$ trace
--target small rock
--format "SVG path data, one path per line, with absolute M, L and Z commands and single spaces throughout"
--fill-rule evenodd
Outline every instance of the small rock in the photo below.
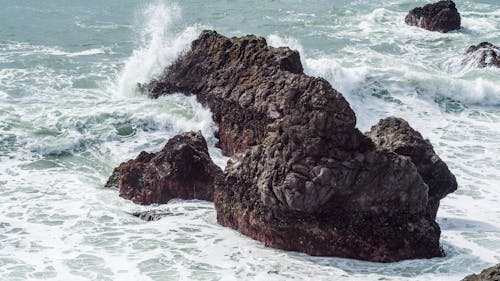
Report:
M 488 42 L 483 42 L 479 44 L 469 47 L 466 53 L 466 57 L 463 62 L 464 65 L 471 63 L 480 68 L 489 67 L 500 67 L 500 48 Z
M 433 4 L 429 4 L 422 7 L 415 8 L 409 12 L 405 19 L 406 24 L 413 26 L 417 26 L 432 31 L 437 31 L 445 33 L 454 30 L 460 29 L 461 25 L 461 19 L 460 14 L 457 10 L 454 2 L 449 0 L 444 0 Z
M 466 277 L 461 281 L 500 281 L 500 264 L 497 265 L 492 267 L 484 270 L 479 274 L 473 274 Z
M 141 152 L 137 158 L 123 163 L 114 170 L 106 185 L 119 187 L 121 197 L 131 200 L 135 203 L 144 205 L 165 203 L 174 198 L 189 200 L 194 199 L 213 201 L 213 194 L 215 177 L 222 175 L 222 170 L 210 160 L 206 142 L 201 133 L 187 132 L 170 139 L 163 149 L 156 153 Z
M 153 210 L 149 210 L 151 211 L 137 212 L 131 214 L 136 217 L 137 217 L 142 220 L 147 221 L 157 221 L 163 218 L 163 217 L 170 216 L 174 215 L 174 214 L 168 211 L 163 211 Z

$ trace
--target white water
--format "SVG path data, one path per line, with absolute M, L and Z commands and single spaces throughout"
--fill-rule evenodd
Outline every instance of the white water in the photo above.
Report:
M 134 19 L 130 24 L 107 18 L 108 14 L 124 12 L 113 6 L 99 19 L 86 18 L 84 13 L 68 20 L 91 36 L 102 36 L 102 43 L 74 48 L 72 44 L 60 45 L 13 38 L 0 44 L 0 280 L 292 280 L 457 280 L 470 273 L 500 261 L 500 218 L 497 206 L 500 198 L 500 144 L 499 73 L 497 69 L 453 68 L 453 62 L 461 61 L 468 44 L 499 38 L 498 21 L 499 9 L 492 11 L 470 2 L 462 5 L 464 12 L 464 31 L 447 34 L 431 33 L 405 25 L 400 20 L 406 14 L 398 8 L 402 1 L 386 1 L 386 7 L 365 11 L 355 6 L 331 10 L 335 17 L 319 18 L 328 5 L 320 2 L 318 10 L 297 12 L 292 10 L 262 14 L 265 19 L 251 24 L 247 15 L 260 7 L 247 8 L 245 3 L 208 3 L 206 19 L 195 11 L 203 4 L 187 2 L 175 5 L 158 2 L 133 8 Z M 228 36 L 251 32 L 265 36 L 270 44 L 276 46 L 287 45 L 300 51 L 306 72 L 311 75 L 323 76 L 345 95 L 357 114 L 359 128 L 364 131 L 381 118 L 391 115 L 404 117 L 434 144 L 436 150 L 457 176 L 459 190 L 442 201 L 438 217 L 442 230 L 442 243 L 448 257 L 428 260 L 413 260 L 390 264 L 380 264 L 335 258 L 321 258 L 271 249 L 232 230 L 218 226 L 212 203 L 177 201 L 161 206 L 138 206 L 119 198 L 116 191 L 102 188 L 113 167 L 122 161 L 135 157 L 141 150 L 154 151 L 160 149 L 170 137 L 187 130 L 200 130 L 208 140 L 212 157 L 222 167 L 226 160 L 214 146 L 214 125 L 209 111 L 201 107 L 194 98 L 175 95 L 151 100 L 135 92 L 135 86 L 156 76 L 182 53 L 205 26 L 212 26 Z M 169 210 L 173 215 L 156 222 L 144 222 L 130 215 L 131 212 L 151 209 Z M 121 36 L 126 30 L 132 41 L 130 49 L 121 49 L 127 44 Z M 262 8 L 274 3 L 261 3 Z

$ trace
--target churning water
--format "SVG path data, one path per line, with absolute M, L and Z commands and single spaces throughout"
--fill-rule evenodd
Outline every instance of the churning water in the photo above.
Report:
M 461 64 L 467 47 L 485 40 L 500 45 L 500 3 L 496 0 L 456 0 L 463 19 L 462 30 L 445 34 L 431 32 L 404 25 L 406 11 L 426 1 L 384 0 L 303 1 L 299 0 L 213 1 L 188 0 L 175 3 L 165 1 L 99 0 L 0 0 L 0 169 L 0 280 L 404 280 L 455 280 L 500 261 L 500 70 Z M 191 97 L 176 95 L 151 100 L 135 92 L 136 83 L 148 81 L 176 58 L 202 30 L 209 28 L 232 37 L 251 33 L 263 36 L 274 46 L 286 45 L 299 50 L 307 74 L 324 77 L 343 93 L 356 111 L 359 129 L 366 131 L 381 118 L 391 115 L 403 117 L 429 139 L 457 177 L 460 189 L 442 201 L 438 217 L 442 230 L 442 244 L 447 254 L 445 258 L 406 261 L 390 264 L 380 264 L 337 258 L 322 258 L 271 249 L 232 230 L 218 226 L 212 203 L 197 201 L 175 201 L 165 205 L 143 207 L 119 198 L 117 192 L 102 187 L 114 166 L 137 155 L 141 150 L 156 151 L 171 137 L 185 130 L 201 130 L 208 141 L 211 153 L 217 164 L 224 166 L 225 159 L 214 146 L 214 126 L 210 113 Z M 153 208 L 170 211 L 173 215 L 155 222 L 145 222 L 131 216 L 131 212 Z

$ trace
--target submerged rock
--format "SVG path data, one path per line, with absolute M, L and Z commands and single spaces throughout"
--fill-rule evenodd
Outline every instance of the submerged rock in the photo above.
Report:
M 212 201 L 215 177 L 222 176 L 222 170 L 212 162 L 209 155 L 206 142 L 201 133 L 187 132 L 170 139 L 163 149 L 156 153 L 141 152 L 137 158 L 123 163 L 114 171 L 106 186 L 111 186 L 115 185 L 119 187 L 121 197 L 131 200 L 135 203 L 146 205 L 156 203 L 160 204 L 165 203 L 174 198 L 185 199 L 198 199 Z
M 176 92 L 194 94 L 201 103 L 211 109 L 214 119 L 219 126 L 219 145 L 226 155 L 233 156 L 226 166 L 225 177 L 217 177 L 215 188 L 215 203 L 218 223 L 231 227 L 272 247 L 303 252 L 313 255 L 335 256 L 383 262 L 415 258 L 429 258 L 443 255 L 439 242 L 440 230 L 433 218 L 428 215 L 429 189 L 418 169 L 410 158 L 376 146 L 372 140 L 356 129 L 356 117 L 346 100 L 324 79 L 304 75 L 298 52 L 285 48 L 275 48 L 268 46 L 264 38 L 251 35 L 238 38 L 228 38 L 213 31 L 205 31 L 192 43 L 191 50 L 184 54 L 157 79 L 140 87 L 153 97 Z
M 490 268 L 486 269 L 479 274 L 473 274 L 466 277 L 461 281 L 500 281 L 500 264 L 497 265 Z
M 403 156 L 408 156 L 416 167 L 423 180 L 429 186 L 427 212 L 435 220 L 438 209 L 440 200 L 457 189 L 457 183 L 455 177 L 449 170 L 446 164 L 436 155 L 430 142 L 423 138 L 421 134 L 413 129 L 404 119 L 391 117 L 379 121 L 379 123 L 372 127 L 371 130 L 367 135 L 373 140 L 377 148 L 391 151 Z
M 167 211 L 150 210 L 148 211 L 138 212 L 132 213 L 132 215 L 142 220 L 147 221 L 157 221 L 165 217 L 169 216 L 173 216 L 177 214 Z
M 411 10 L 405 19 L 406 24 L 413 26 L 417 26 L 432 31 L 447 32 L 460 29 L 461 23 L 461 19 L 460 14 L 457 10 L 454 2 L 449 0 L 445 0 L 432 4 L 428 4 L 423 7 L 418 7 Z
M 464 60 L 463 64 L 473 64 L 478 67 L 482 68 L 487 67 L 500 67 L 500 48 L 488 42 L 483 42 L 479 44 L 469 47 L 466 53 L 466 57 Z

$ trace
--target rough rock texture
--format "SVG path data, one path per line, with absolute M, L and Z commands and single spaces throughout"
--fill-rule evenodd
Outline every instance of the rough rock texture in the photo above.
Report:
M 406 24 L 413 26 L 417 26 L 432 31 L 447 32 L 460 29 L 461 23 L 461 18 L 459 13 L 457 10 L 454 1 L 444 0 L 433 4 L 429 4 L 422 7 L 415 8 L 409 12 L 405 19 Z
M 222 176 L 222 170 L 212 162 L 209 155 L 206 142 L 201 133 L 187 132 L 170 139 L 163 149 L 156 153 L 141 152 L 137 158 L 121 164 L 113 173 L 105 186 L 118 186 L 120 190 L 120 196 L 133 201 L 134 203 L 146 205 L 156 203 L 160 204 L 165 203 L 174 198 L 185 199 L 198 199 L 212 201 L 214 188 L 215 177 Z
M 354 113 L 342 95 L 325 80 L 304 75 L 299 54 L 287 48 L 274 48 L 267 46 L 265 39 L 251 35 L 240 38 L 228 38 L 211 31 L 205 31 L 192 44 L 191 50 L 184 54 L 157 79 L 140 87 L 154 97 L 175 92 L 194 94 L 200 102 L 211 109 L 214 119 L 219 126 L 219 145 L 225 154 L 233 156 L 226 167 L 225 176 L 216 179 L 215 202 L 218 223 L 231 227 L 272 247 L 303 252 L 313 255 L 336 256 L 384 262 L 413 258 L 429 258 L 444 255 L 439 244 L 440 228 L 428 214 L 428 188 L 411 159 L 386 150 L 377 149 L 372 140 L 355 128 L 356 120 Z
M 500 264 L 496 265 L 483 271 L 479 274 L 475 274 L 468 276 L 461 281 L 500 281 Z
M 379 123 L 372 127 L 370 132 L 366 134 L 373 140 L 377 148 L 387 150 L 404 156 L 408 156 L 416 167 L 422 178 L 429 188 L 429 195 L 427 209 L 428 214 L 435 220 L 440 200 L 457 189 L 457 183 L 455 177 L 449 170 L 446 164 L 436 155 L 430 142 L 422 137 L 420 133 L 416 131 L 404 120 L 399 118 L 390 117 L 379 121 Z
M 471 62 L 481 68 L 488 67 L 500 67 L 500 48 L 488 42 L 483 42 L 479 44 L 474 46 L 470 46 L 466 53 L 467 55 L 464 61 L 464 65 Z

